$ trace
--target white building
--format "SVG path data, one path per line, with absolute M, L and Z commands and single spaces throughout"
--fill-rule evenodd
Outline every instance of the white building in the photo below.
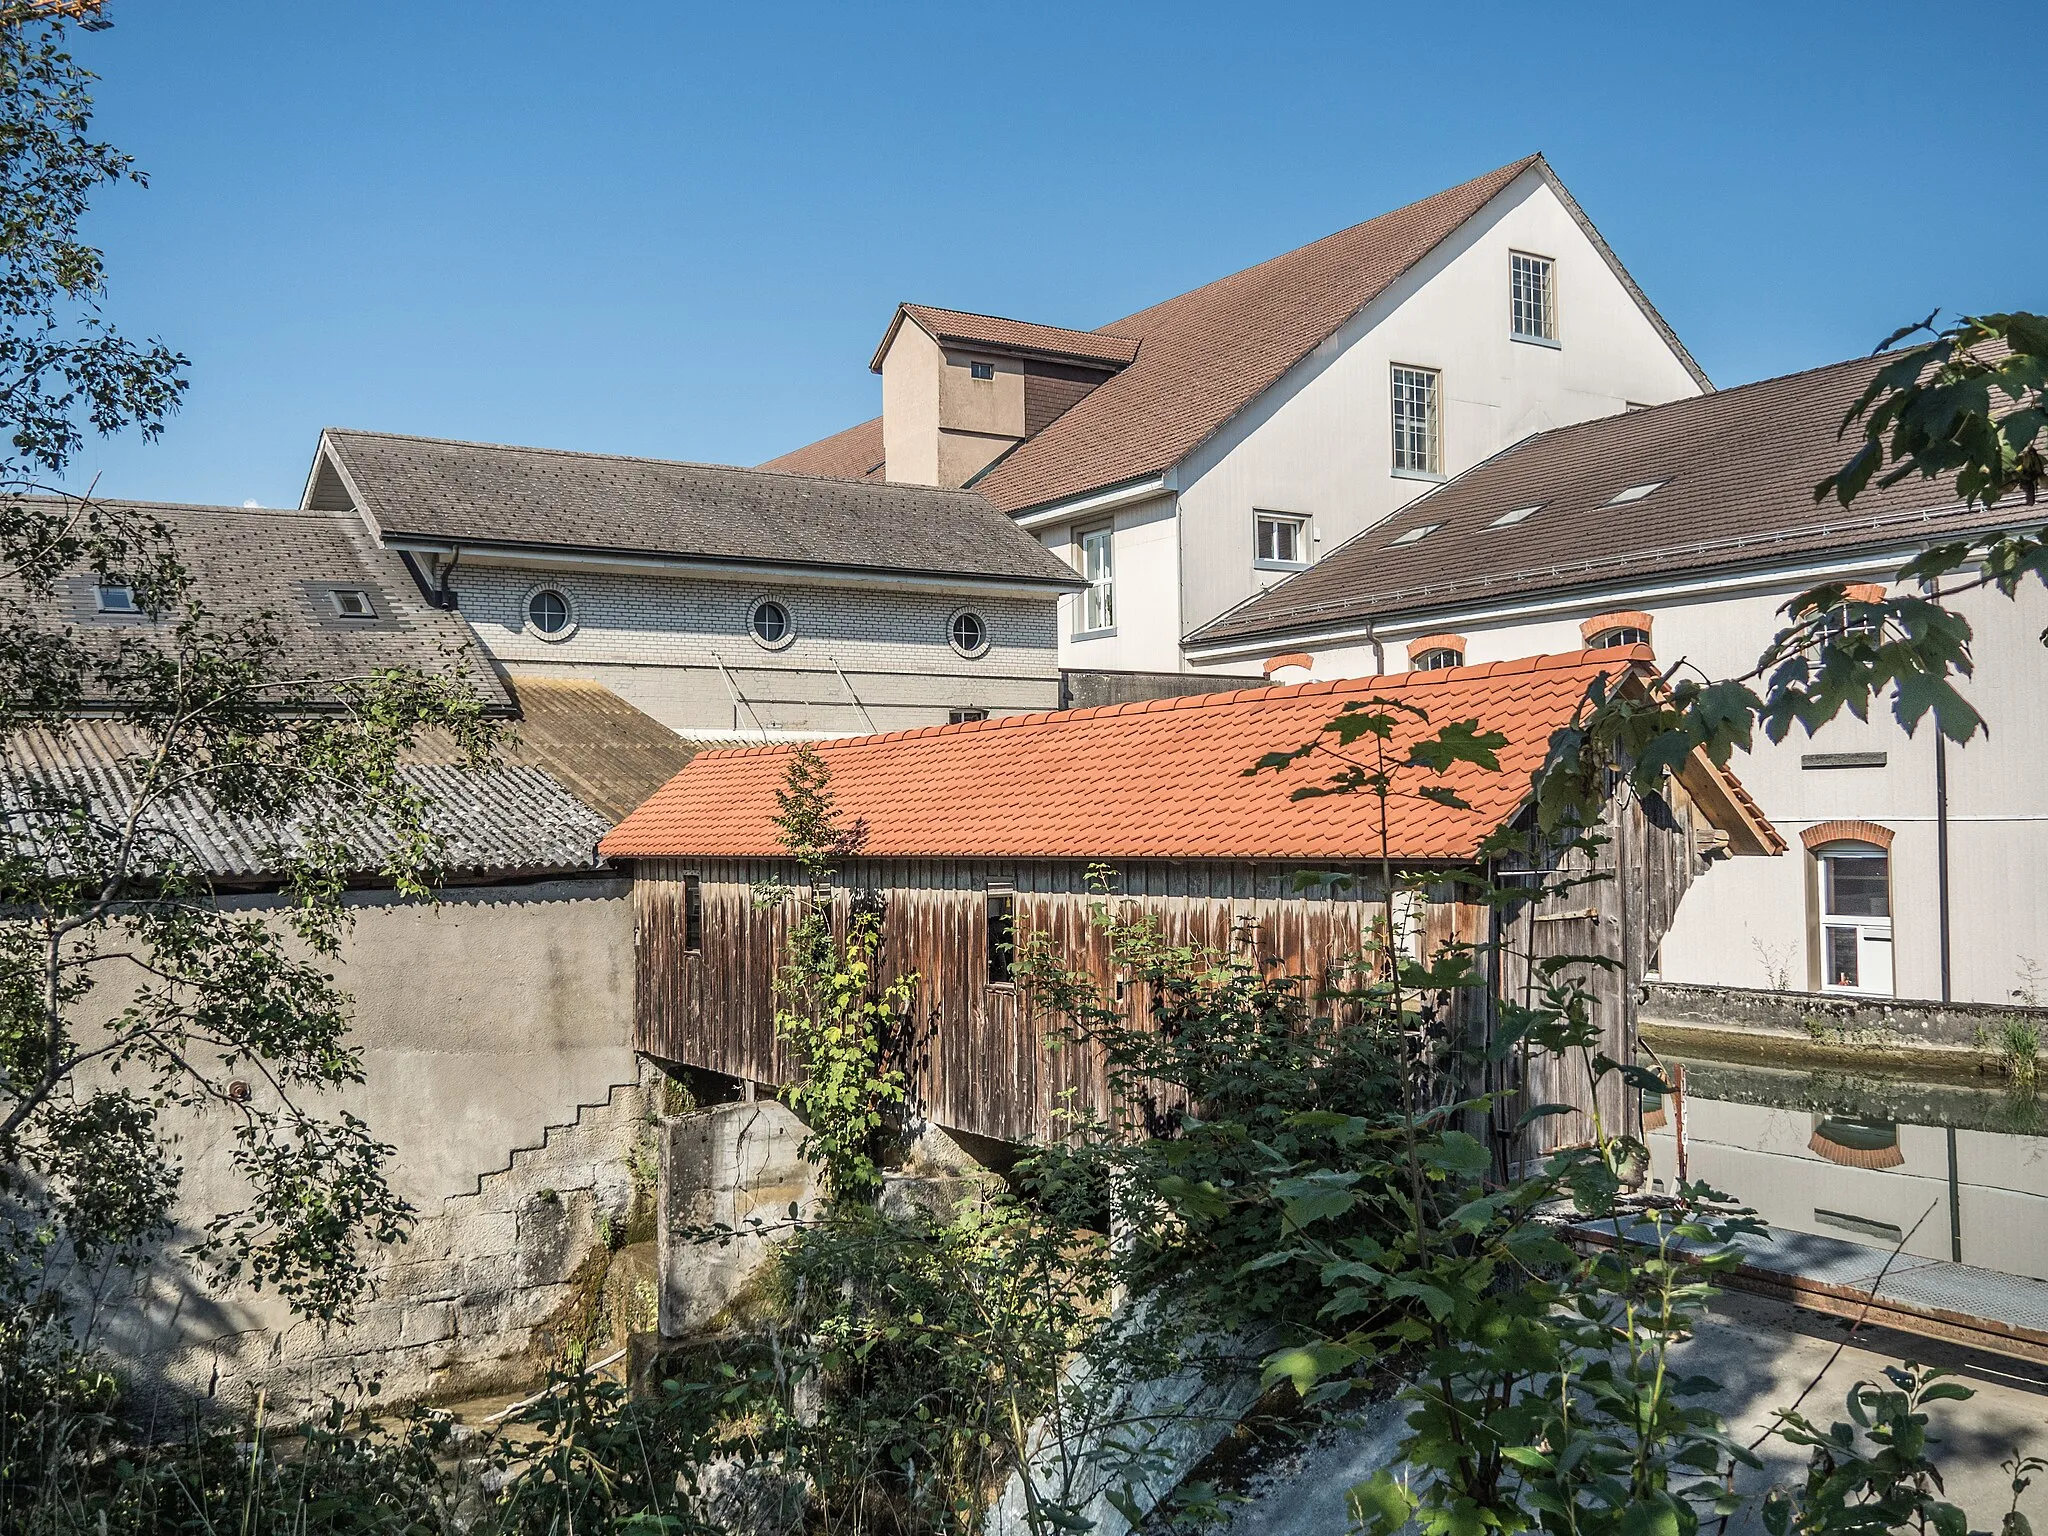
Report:
M 795 474 L 331 429 L 323 433 L 303 498 L 306 509 L 356 512 L 381 548 L 398 553 L 431 603 L 460 612 L 493 660 L 513 677 L 597 682 L 674 730 L 709 739 L 865 733 L 1056 707 L 1060 701 L 1054 602 L 1079 584 L 1070 571 L 974 492 L 852 483 Z
M 1745 674 L 1779 628 L 1786 598 L 1822 582 L 1882 583 L 1918 551 L 2000 523 L 1962 507 L 1947 484 L 1914 480 L 1859 497 L 1853 510 L 1814 501 L 1813 487 L 1849 456 L 1837 426 L 1878 363 L 1868 358 L 1546 432 L 1468 471 L 1283 585 L 1208 624 L 1189 643 L 1194 664 L 1229 671 L 1260 663 L 1285 681 L 1486 662 L 1592 646 L 1647 642 L 1660 662 L 1717 679 Z M 2048 662 L 2038 638 L 2048 623 L 2048 598 L 2033 584 L 2016 601 L 1978 592 L 1957 602 L 1973 627 L 1975 672 L 1964 691 L 1992 729 L 1963 748 L 1943 747 L 1929 724 L 1910 735 L 1882 708 L 1773 745 L 1762 740 L 1735 765 L 1743 783 L 1794 846 L 1785 858 L 1748 860 L 1689 895 L 1661 949 L 1661 973 L 1667 981 L 1997 1003 L 2037 990 L 2048 957 L 2048 778 L 2039 767 L 2048 751 Z
M 1186 673 L 1183 636 L 1520 438 L 1553 426 L 1698 394 L 1709 382 L 1540 155 L 1534 156 L 1090 332 L 911 305 L 899 307 L 870 365 L 882 378 L 883 415 L 765 466 L 903 484 L 973 487 L 1066 559 L 1089 585 L 1060 603 L 1060 665 L 1099 672 Z

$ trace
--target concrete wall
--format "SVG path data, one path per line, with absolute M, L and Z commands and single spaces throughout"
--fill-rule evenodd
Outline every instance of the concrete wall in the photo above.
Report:
M 321 1112 L 352 1111 L 396 1151 L 389 1178 L 421 1216 L 411 1241 L 380 1256 L 377 1294 L 353 1328 L 324 1337 L 267 1293 L 221 1292 L 179 1252 L 213 1212 L 238 1206 L 245 1196 L 228 1160 L 234 1122 L 219 1113 L 192 1113 L 175 1126 L 184 1173 L 176 1236 L 147 1275 L 107 1278 L 97 1335 L 142 1393 L 193 1393 L 244 1402 L 262 1385 L 279 1404 L 375 1371 L 385 1374 L 387 1398 L 448 1394 L 531 1377 L 539 1330 L 572 1299 L 572 1278 L 591 1253 L 601 1215 L 622 1223 L 634 1198 L 628 1153 L 647 1130 L 638 1066 L 628 1046 L 632 995 L 632 919 L 625 881 L 606 878 L 448 892 L 437 908 L 407 904 L 380 892 L 350 898 L 357 918 L 333 970 L 354 999 L 352 1042 L 362 1051 L 366 1082 L 314 1102 Z M 651 1199 L 651 1145 L 641 1178 Z
M 666 1338 L 686 1337 L 716 1327 L 770 1257 L 774 1245 L 789 1236 L 788 1219 L 791 1206 L 811 1215 L 821 1197 L 818 1168 L 799 1154 L 808 1129 L 789 1108 L 770 1098 L 703 1109 L 663 1122 L 659 1128 L 660 1174 L 657 1239 L 660 1282 L 658 1328 Z M 728 1242 L 709 1239 L 714 1228 L 734 1233 Z
M 1808 855 L 1798 843 L 1801 830 L 1827 820 L 1869 820 L 1892 830 L 1892 919 L 1896 996 L 1939 1000 L 1941 991 L 1934 745 L 1930 726 L 1909 735 L 1882 706 L 1865 722 L 1845 715 L 1810 737 L 1803 731 L 1736 757 L 1733 769 L 1794 847 L 1778 859 L 1736 859 L 1688 895 L 1660 952 L 1665 980 L 1755 988 L 1818 986 L 1816 940 L 1809 930 Z M 2048 845 L 2048 715 L 2038 705 L 2048 688 L 2048 655 L 2037 638 L 2048 623 L 2048 595 L 2035 585 L 2011 602 L 1995 594 L 1968 594 L 1956 604 L 1973 625 L 1976 673 L 1963 690 L 1992 726 L 1989 735 L 1948 752 L 1952 998 L 1996 1004 L 2034 990 L 2048 1003 Z M 1409 638 L 1448 631 L 1465 636 L 1467 664 L 1579 649 L 1581 621 L 1618 609 L 1649 612 L 1656 656 L 1667 664 L 1683 658 L 1709 678 L 1743 674 L 1784 622 L 1779 610 L 1785 599 L 1823 580 L 1874 580 L 1899 567 L 1911 552 L 1901 549 L 1773 573 L 1664 583 L 1427 616 L 1379 626 L 1386 669 L 1403 670 Z M 1314 677 L 1369 676 L 1376 668 L 1372 645 L 1354 640 L 1314 649 Z M 1809 754 L 1885 753 L 1883 767 L 1806 767 Z
M 1056 707 L 1059 687 L 1053 599 L 879 590 L 848 586 L 775 585 L 582 568 L 555 570 L 465 562 L 455 576 L 462 611 L 489 652 L 512 672 L 598 681 L 674 730 L 804 730 L 856 734 L 945 724 L 950 710 L 976 707 L 997 715 Z M 567 596 L 575 628 L 561 640 L 544 639 L 524 622 L 527 595 L 544 585 Z M 753 603 L 770 595 L 785 605 L 795 625 L 794 639 L 777 650 L 761 646 L 747 631 Z M 963 657 L 949 643 L 951 616 L 965 608 L 983 617 L 991 643 L 981 656 Z

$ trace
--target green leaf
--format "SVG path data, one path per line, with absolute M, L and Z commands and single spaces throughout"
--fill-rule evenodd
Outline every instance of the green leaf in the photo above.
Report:
M 1345 1498 L 1352 1524 L 1368 1536 L 1395 1536 L 1415 1514 L 1418 1504 L 1411 1492 L 1396 1480 L 1389 1469 L 1381 1468 L 1370 1478 L 1351 1487 Z
M 1633 1502 L 1623 1513 L 1620 1525 L 1620 1536 L 1679 1536 L 1680 1527 L 1676 1508 L 1666 1500 Z

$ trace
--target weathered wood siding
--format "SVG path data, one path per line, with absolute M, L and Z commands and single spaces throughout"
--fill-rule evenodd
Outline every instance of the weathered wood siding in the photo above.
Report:
M 1010 1142 L 1059 1136 L 1062 1109 L 1110 1112 L 1101 1055 L 1066 1039 L 1062 1022 L 1031 1010 L 1013 987 L 988 985 L 986 899 L 991 889 L 1013 893 L 1019 944 L 1041 934 L 1105 994 L 1117 987 L 1084 862 L 858 860 L 841 872 L 835 895 L 842 917 L 854 891 L 873 891 L 885 899 L 884 971 L 919 976 L 913 1089 L 919 1111 L 940 1126 Z M 635 1047 L 654 1056 L 765 1085 L 787 1083 L 793 1066 L 774 1031 L 772 980 L 795 908 L 793 898 L 761 900 L 759 889 L 798 881 L 796 866 L 774 861 L 647 860 L 636 866 L 638 969 Z M 1547 956 L 1589 953 L 1613 958 L 1619 968 L 1590 972 L 1604 1054 L 1633 1061 L 1635 999 L 1655 948 L 1697 867 L 1691 807 L 1677 802 L 1618 802 L 1599 867 L 1606 879 L 1502 916 L 1501 994 L 1532 998 L 1535 961 Z M 1204 945 L 1320 980 L 1364 955 L 1381 906 L 1377 866 L 1316 867 L 1354 877 L 1349 891 L 1296 891 L 1294 863 L 1159 861 L 1116 864 L 1113 888 L 1125 911 L 1157 919 L 1171 942 Z M 1592 1101 L 1582 1054 L 1513 1063 L 1498 1124 L 1509 1125 L 1532 1103 L 1570 1103 L 1576 1113 L 1542 1122 L 1516 1148 L 1522 1156 L 1590 1138 Z M 1420 925 L 1424 959 L 1449 939 L 1484 946 L 1493 916 L 1446 884 L 1433 887 Z M 1636 1093 L 1610 1081 L 1599 1100 L 1605 1126 L 1635 1133 L 1639 1119 Z M 1476 1042 L 1486 1029 L 1490 993 L 1461 995 L 1456 1030 Z M 701 949 L 685 951 L 684 876 L 701 880 Z M 1145 998 L 1126 993 L 1130 1017 L 1144 1018 Z
M 872 890 L 885 898 L 885 968 L 919 976 L 916 1010 L 922 1034 L 914 1086 L 920 1111 L 942 1126 L 1012 1142 L 1059 1135 L 1059 1110 L 1109 1108 L 1101 1055 L 1064 1039 L 1061 1022 L 1030 1009 L 1014 987 L 988 985 L 986 903 L 991 887 L 1013 893 L 1019 944 L 1042 934 L 1107 995 L 1117 987 L 1104 932 L 1091 918 L 1094 902 L 1084 863 L 857 861 L 842 872 L 835 895 L 842 912 L 854 890 Z M 766 1084 L 787 1082 L 792 1065 L 774 1030 L 771 978 L 785 941 L 794 901 L 761 902 L 754 892 L 762 885 L 796 881 L 795 867 L 767 861 L 643 861 L 635 869 L 639 924 L 636 1048 L 658 1057 Z M 1117 900 L 1125 911 L 1157 918 L 1170 942 L 1205 945 L 1319 979 L 1363 955 L 1377 912 L 1377 872 L 1350 869 L 1357 886 L 1335 894 L 1294 890 L 1295 865 L 1164 860 L 1115 866 Z M 1476 938 L 1483 920 L 1477 910 L 1433 906 L 1424 925 L 1426 950 L 1453 934 Z M 684 951 L 683 876 L 701 880 L 702 950 Z M 1126 993 L 1133 1017 L 1142 1017 L 1146 999 Z
M 1594 1052 L 1530 1053 L 1516 1064 L 1523 1069 L 1518 1098 L 1503 1107 L 1500 1123 L 1511 1125 L 1530 1107 L 1540 1104 L 1571 1104 L 1574 1113 L 1540 1120 L 1523 1139 L 1518 1153 L 1530 1156 L 1592 1140 L 1594 1097 L 1589 1081 L 1590 1055 L 1603 1054 L 1626 1064 L 1636 1060 L 1636 1014 L 1643 981 L 1654 972 L 1655 951 L 1703 862 L 1697 851 L 1710 833 L 1699 812 L 1674 782 L 1668 795 L 1641 799 L 1630 793 L 1610 800 L 1605 843 L 1590 863 L 1584 854 L 1569 855 L 1562 867 L 1567 874 L 1597 873 L 1601 878 L 1506 914 L 1501 971 L 1502 995 L 1534 1003 L 1542 992 L 1535 962 L 1562 955 L 1596 955 L 1616 962 L 1614 968 L 1588 967 L 1578 972 L 1593 996 L 1593 1020 L 1601 1032 Z M 1640 1135 L 1640 1097 L 1610 1074 L 1598 1094 L 1599 1125 L 1610 1134 Z

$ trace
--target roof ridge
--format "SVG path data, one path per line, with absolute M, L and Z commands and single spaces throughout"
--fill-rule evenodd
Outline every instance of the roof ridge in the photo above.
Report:
M 1541 152 L 1537 151 L 1455 184 L 1339 228 L 1244 267 L 1217 277 L 1178 294 L 1172 295 L 1109 324 L 1119 324 L 1241 278 L 1246 278 L 1272 265 L 1384 220 L 1392 219 L 1424 204 L 1448 197 L 1496 177 L 1507 175 L 1503 188 L 1532 166 L 1544 160 Z M 1386 286 L 1390 286 L 1453 232 L 1478 212 L 1476 210 L 1405 265 Z M 1500 188 L 1485 200 L 1490 202 Z
M 143 509 L 159 509 L 183 512 L 215 512 L 271 518 L 283 516 L 354 521 L 356 516 L 351 512 L 295 507 L 249 506 L 236 504 L 203 502 L 191 503 L 167 500 L 118 497 L 36 494 L 11 497 L 13 501 L 34 504 L 65 504 L 88 502 L 98 506 Z
M 879 482 L 797 471 L 689 460 L 664 459 L 652 456 L 569 449 L 330 426 L 322 428 L 322 436 L 373 438 L 504 452 L 527 453 L 556 457 L 644 464 L 818 482 L 839 489 L 850 485 L 874 489 L 917 492 L 947 498 L 963 495 L 979 496 L 979 492 L 901 482 Z
M 1077 336 L 1103 336 L 1113 340 L 1137 343 L 1143 341 L 1141 337 L 1114 334 L 1105 327 L 1082 327 L 1062 325 L 981 311 L 957 309 L 950 306 L 930 304 L 907 300 L 901 302 L 900 307 L 907 310 L 922 310 L 930 313 L 959 315 L 976 319 L 992 320 L 1039 329 L 1060 331 Z

